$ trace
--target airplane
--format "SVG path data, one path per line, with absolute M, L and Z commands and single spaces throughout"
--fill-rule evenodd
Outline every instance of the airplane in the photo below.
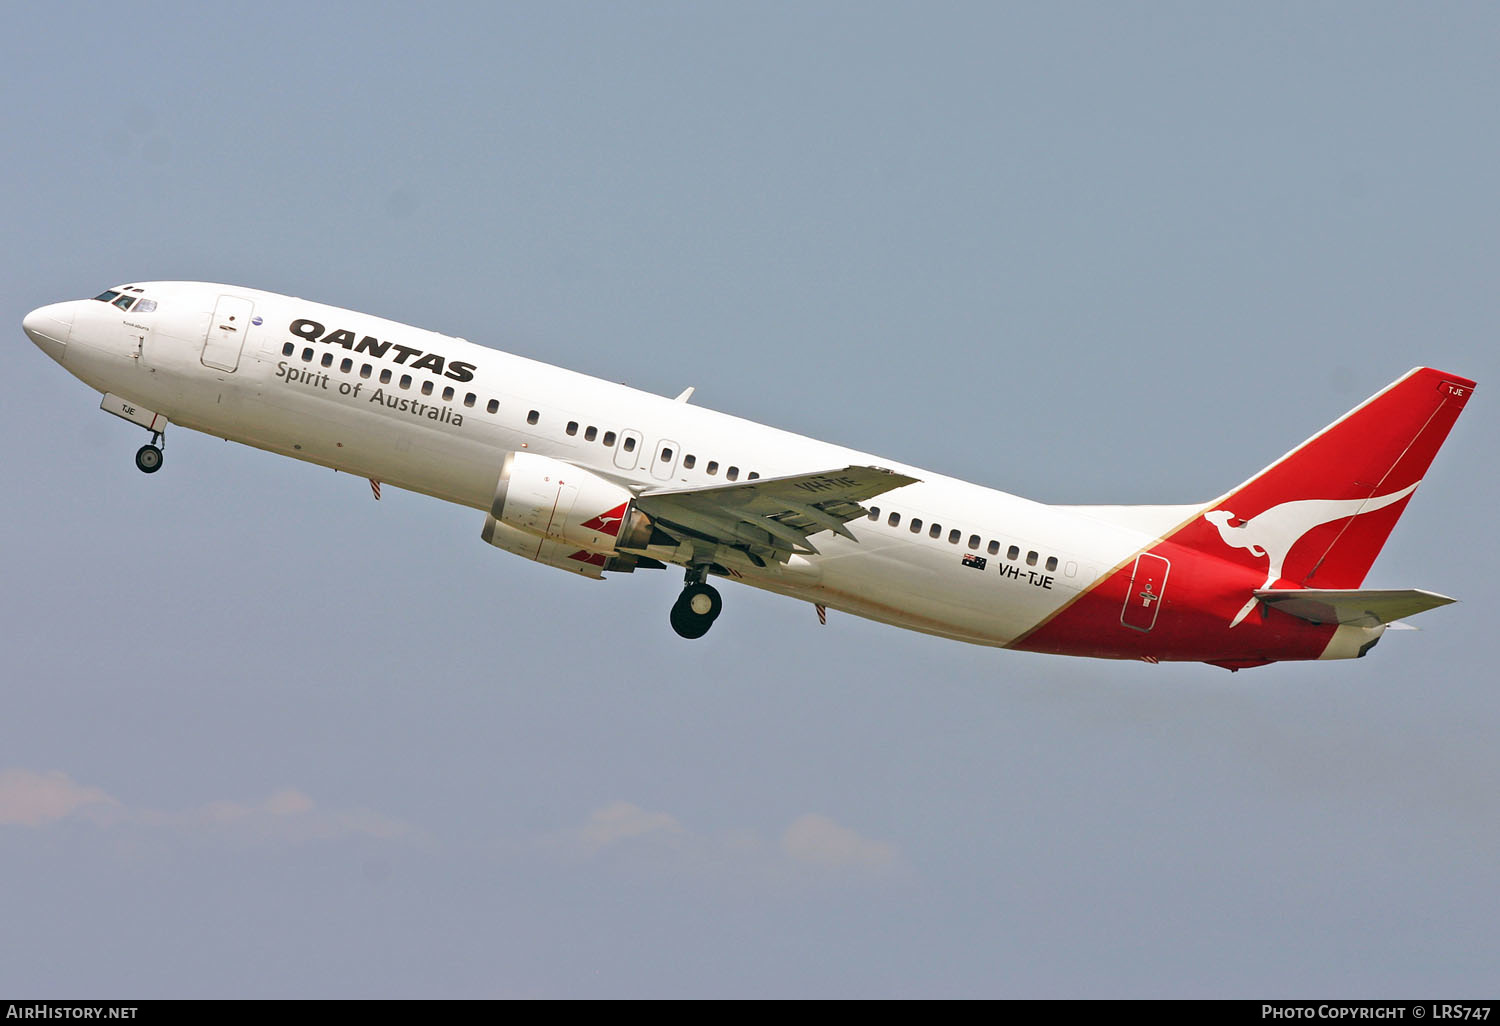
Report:
M 1168 505 L 1049 505 L 693 405 L 692 388 L 668 398 L 370 315 L 250 288 L 201 282 L 161 281 L 117 285 L 92 298 L 45 305 L 24 316 L 23 331 L 44 353 L 102 395 L 101 408 L 151 433 L 135 457 L 141 472 L 159 472 L 166 429 L 172 424 L 367 478 L 377 499 L 384 484 L 481 510 L 483 540 L 495 547 L 593 580 L 641 569 L 681 568 L 685 583 L 668 620 L 682 638 L 702 638 L 722 612 L 722 597 L 708 579 L 732 580 L 815 604 L 820 621 L 830 609 L 941 637 L 1023 651 L 1116 659 L 1205 662 L 1234 671 L 1279 661 L 1362 657 L 1400 619 L 1455 600 L 1428 591 L 1363 589 L 1364 578 L 1476 385 L 1471 379 L 1429 368 L 1415 368 L 1249 479 L 1208 502 Z

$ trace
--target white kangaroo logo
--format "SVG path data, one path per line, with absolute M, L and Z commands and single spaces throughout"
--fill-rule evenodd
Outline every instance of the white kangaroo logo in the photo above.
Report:
M 1271 507 L 1238 527 L 1229 523 L 1236 516 L 1225 508 L 1204 513 L 1204 518 L 1215 526 L 1225 544 L 1233 548 L 1245 548 L 1252 556 L 1269 558 L 1268 574 L 1262 589 L 1268 588 L 1281 577 L 1285 558 L 1302 537 L 1318 526 L 1345 518 L 1382 509 L 1410 495 L 1421 481 L 1401 490 L 1379 497 L 1340 500 L 1316 499 L 1291 501 Z M 1238 626 L 1255 606 L 1257 599 L 1253 595 L 1232 621 L 1230 627 Z
M 607 534 L 616 534 L 619 530 L 618 526 L 611 530 L 611 525 L 618 525 L 623 522 L 623 507 L 617 507 L 599 514 L 585 526 L 590 526 L 597 522 L 597 529 Z M 618 511 L 619 515 L 615 515 Z

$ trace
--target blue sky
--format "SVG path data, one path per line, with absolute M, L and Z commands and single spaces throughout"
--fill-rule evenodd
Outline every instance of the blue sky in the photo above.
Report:
M 235 13 L 193 5 L 35 5 L 12 15 L 2 49 L 6 315 L 13 327 L 3 614 L 9 660 L 0 730 L 0 991 L 51 996 L 1452 996 L 1494 992 L 1500 933 L 1500 712 L 1487 637 L 1495 612 L 1495 379 L 1500 14 L 1483 4 L 1114 5 L 625 4 L 313 6 L 269 3 Z M 1439 365 L 1481 385 L 1368 581 L 1460 597 L 1356 662 L 1247 670 L 1064 660 L 943 643 L 734 587 L 711 635 L 686 644 L 666 624 L 678 577 L 643 573 L 594 585 L 485 547 L 477 513 L 388 489 L 377 506 L 364 482 L 181 430 L 170 434 L 164 471 L 148 479 L 130 465 L 140 438 L 20 334 L 25 311 L 130 279 L 224 280 L 361 309 L 670 395 L 694 384 L 697 403 L 1051 502 L 1182 502 L 1206 499 L 1247 476 L 1415 364 Z

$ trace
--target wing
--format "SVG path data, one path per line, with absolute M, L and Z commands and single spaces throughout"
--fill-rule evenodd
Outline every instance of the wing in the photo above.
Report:
M 1372 627 L 1457 601 L 1451 598 L 1419 589 L 1395 590 L 1360 589 L 1343 590 L 1331 589 L 1289 589 L 1285 590 L 1257 590 L 1254 594 L 1260 601 L 1289 614 L 1314 623 L 1334 623 Z
M 652 518 L 654 526 L 682 542 L 690 539 L 742 550 L 756 565 L 785 561 L 794 554 L 816 554 L 819 550 L 808 538 L 825 530 L 858 541 L 846 523 L 867 514 L 863 501 L 918 480 L 880 467 L 851 466 L 841 469 L 698 488 L 649 491 L 637 496 L 636 507 Z

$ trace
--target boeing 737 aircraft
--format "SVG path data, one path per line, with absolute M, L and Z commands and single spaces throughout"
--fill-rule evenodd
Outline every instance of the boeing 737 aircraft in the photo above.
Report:
M 1233 670 L 1277 661 L 1363 657 L 1392 622 L 1453 600 L 1424 590 L 1363 590 L 1360 584 L 1475 387 L 1465 377 L 1426 368 L 1412 370 L 1259 473 L 1210 502 L 1163 506 L 1060 506 L 1041 503 L 697 407 L 689 389 L 670 399 L 369 315 L 248 288 L 195 282 L 152 282 L 118 286 L 90 299 L 47 305 L 25 316 L 23 330 L 47 355 L 104 396 L 100 407 L 151 432 L 135 461 L 148 474 L 161 469 L 163 437 L 170 423 L 368 478 L 377 498 L 384 483 L 482 510 L 484 541 L 508 552 L 592 579 L 671 565 L 685 569 L 685 588 L 671 610 L 670 624 L 685 639 L 704 636 L 723 608 L 710 576 L 741 582 L 858 616 L 980 645 L 1101 658 L 1204 661 Z

